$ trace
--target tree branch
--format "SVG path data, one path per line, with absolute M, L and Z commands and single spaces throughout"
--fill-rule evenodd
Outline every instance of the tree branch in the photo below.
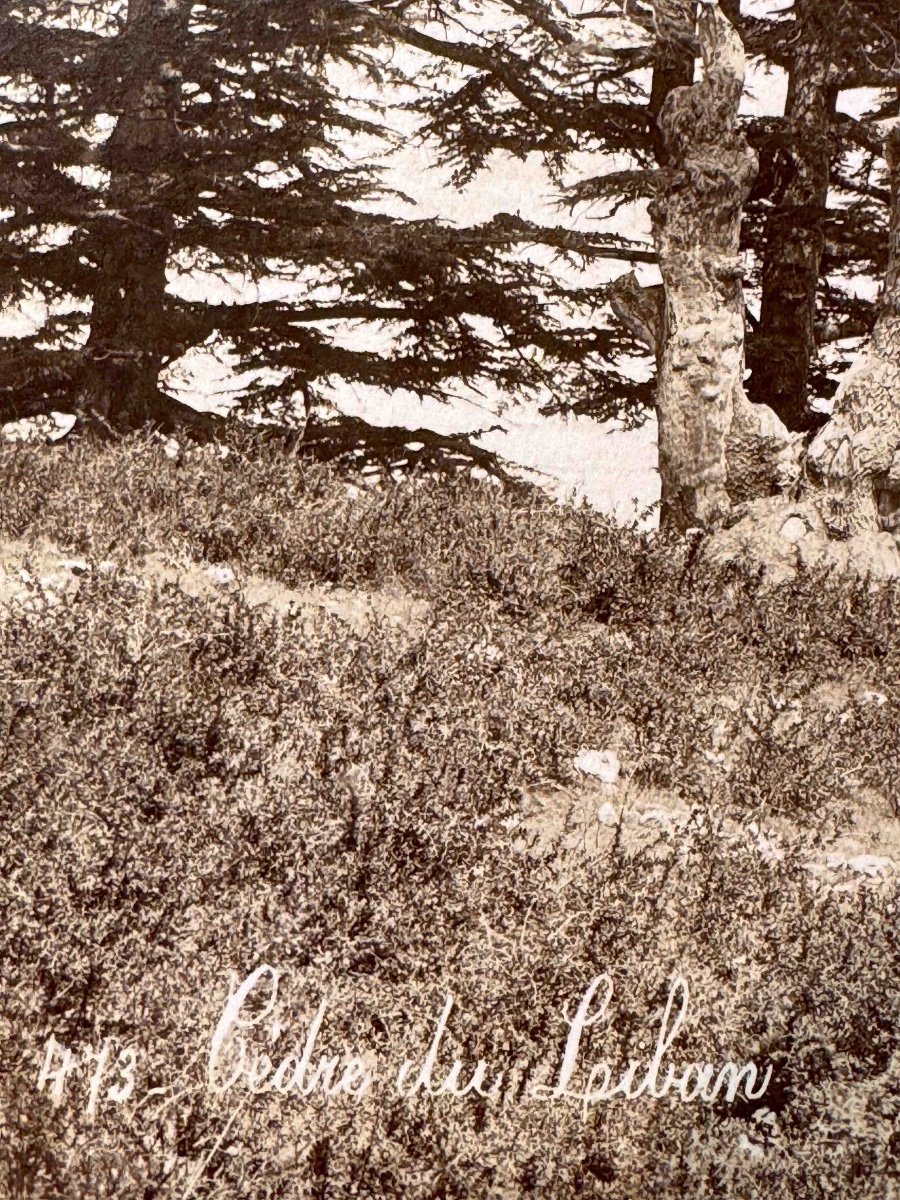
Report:
M 374 18 L 379 26 L 412 47 L 488 74 L 500 81 L 519 102 L 563 138 L 568 139 L 568 132 L 565 125 L 551 117 L 548 111 L 552 104 L 552 97 L 537 82 L 525 83 L 522 77 L 529 74 L 524 62 L 512 56 L 515 66 L 501 62 L 490 52 L 469 44 L 435 38 L 401 22 L 378 15 Z

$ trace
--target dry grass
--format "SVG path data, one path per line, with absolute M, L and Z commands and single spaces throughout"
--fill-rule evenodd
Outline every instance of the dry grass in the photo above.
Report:
M 459 479 L 350 494 L 344 477 L 246 447 L 173 464 L 150 442 L 4 451 L 3 538 L 55 543 L 90 561 L 73 595 L 43 611 L 9 610 L 1 626 L 0 863 L 4 893 L 0 1193 L 14 1197 L 561 1196 L 884 1196 L 896 1178 L 900 1075 L 896 883 L 890 878 L 838 891 L 808 870 L 864 795 L 874 834 L 892 820 L 891 747 L 897 745 L 900 660 L 895 588 L 845 587 L 808 574 L 772 592 L 734 574 L 704 575 L 684 549 L 617 530 L 598 517 L 519 499 Z M 203 1072 L 230 973 L 242 976 L 264 961 L 281 968 L 284 1041 L 301 1041 L 319 997 L 331 997 L 320 1049 L 370 1048 L 384 1070 L 425 1045 L 448 990 L 457 998 L 446 1057 L 518 1067 L 526 1080 L 556 1067 L 565 1031 L 562 1016 L 598 971 L 614 975 L 614 1018 L 585 1047 L 587 1059 L 622 1063 L 643 1054 L 674 971 L 690 979 L 692 1016 L 679 1035 L 677 1061 L 755 1060 L 774 1067 L 766 1107 L 643 1100 L 598 1104 L 584 1121 L 577 1105 L 433 1098 L 412 1103 L 379 1086 L 363 1100 L 209 1094 Z M 587 856 L 565 849 L 569 820 L 528 855 L 515 848 L 529 797 L 570 795 L 597 826 L 572 760 L 585 748 L 616 748 L 628 778 L 618 793 L 644 811 L 656 796 L 697 815 L 688 826 L 632 838 L 604 836 Z M 218 564 L 283 589 L 400 594 L 422 604 L 412 625 L 254 606 L 227 587 L 190 595 L 163 571 L 149 587 L 138 565 L 151 552 L 182 563 Z M 139 1052 L 136 1096 L 86 1116 L 88 1078 L 74 1075 L 58 1109 L 34 1085 L 49 1032 L 70 1046 L 135 1046 Z M 780 858 L 742 834 L 751 825 L 781 832 Z

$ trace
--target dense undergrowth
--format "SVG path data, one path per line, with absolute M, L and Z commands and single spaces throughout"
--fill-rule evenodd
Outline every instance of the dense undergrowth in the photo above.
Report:
M 809 573 L 774 590 L 735 571 L 709 576 L 685 546 L 617 529 L 599 517 L 460 479 L 369 488 L 262 447 L 169 460 L 154 442 L 135 439 L 118 445 L 4 449 L 0 538 L 53 542 L 120 571 L 88 574 L 72 600 L 41 613 L 11 613 L 2 619 L 0 813 L 3 997 L 0 1009 L 0 1195 L 14 1197 L 595 1196 L 883 1196 L 896 1182 L 900 1138 L 900 1001 L 895 888 L 840 891 L 814 887 L 803 856 L 865 796 L 891 809 L 900 694 L 896 587 L 840 584 Z M 690 981 L 690 1013 L 670 1057 L 676 1063 L 756 1060 L 773 1068 L 772 1084 L 759 1104 L 615 1098 L 591 1107 L 526 1098 L 537 1072 L 554 1079 L 570 1014 L 591 978 L 606 970 L 616 984 L 608 1022 L 584 1038 L 583 1064 L 649 1059 L 672 973 Z M 631 788 L 670 789 L 698 808 L 692 829 L 650 855 L 616 843 L 604 858 L 577 860 L 515 852 L 509 830 L 531 785 L 574 782 L 573 756 L 586 747 L 617 749 Z M 329 998 L 315 1054 L 371 1051 L 377 1080 L 365 1098 L 253 1094 L 240 1083 L 218 1097 L 206 1085 L 210 1040 L 234 979 L 265 962 L 281 970 L 277 1046 L 263 1022 L 244 1036 L 277 1060 L 303 1041 L 316 1005 Z M 424 625 L 357 633 L 328 616 L 315 625 L 249 608 L 235 595 L 197 601 L 170 585 L 146 587 L 128 566 L 150 550 L 266 574 L 292 586 L 314 583 L 414 592 L 432 606 Z M 499 1099 L 397 1096 L 390 1082 L 404 1056 L 423 1058 L 447 992 L 456 1000 L 440 1062 L 519 1069 Z M 71 1074 L 57 1108 L 36 1084 L 50 1033 L 70 1048 L 111 1048 L 92 1116 L 89 1068 Z M 798 839 L 779 861 L 720 835 L 726 813 L 745 822 L 790 818 Z M 122 1046 L 136 1049 L 135 1092 L 118 1104 L 108 1099 Z

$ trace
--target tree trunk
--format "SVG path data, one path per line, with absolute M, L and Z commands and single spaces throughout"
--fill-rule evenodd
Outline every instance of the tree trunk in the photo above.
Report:
M 804 474 L 796 499 L 763 499 L 745 507 L 736 523 L 713 534 L 704 552 L 711 561 L 743 560 L 754 568 L 764 564 L 773 580 L 793 574 L 799 563 L 862 575 L 900 578 L 900 316 L 900 129 L 898 125 L 887 137 L 885 153 L 890 175 L 891 209 L 889 260 L 876 323 L 869 343 L 842 382 L 835 398 L 833 416 L 811 443 L 804 462 Z
M 669 160 L 661 188 L 650 209 L 665 291 L 663 341 L 659 364 L 657 403 L 663 523 L 680 528 L 711 525 L 726 514 L 730 506 L 727 445 L 736 409 L 749 407 L 743 389 L 744 357 L 744 304 L 739 243 L 742 209 L 756 173 L 756 158 L 736 124 L 743 85 L 745 62 L 741 39 L 716 5 L 703 4 L 697 23 L 705 76 L 693 86 L 678 88 L 668 96 L 659 118 Z
M 120 427 L 136 426 L 161 414 L 158 381 L 164 341 L 163 315 L 167 265 L 173 229 L 171 193 L 176 183 L 179 134 L 176 123 L 180 92 L 180 75 L 171 60 L 181 38 L 185 38 L 190 5 L 185 0 L 128 0 L 125 37 L 129 50 L 122 71 L 122 112 L 104 150 L 104 164 L 111 172 L 108 206 L 98 252 L 99 280 L 94 294 L 88 353 L 89 367 L 80 406 L 101 421 Z
M 807 454 L 808 474 L 821 516 L 832 533 L 839 537 L 899 527 L 900 521 L 900 126 L 896 126 L 886 138 L 885 152 L 890 178 L 891 205 L 889 259 L 876 322 L 868 345 L 842 382 L 835 397 L 832 418 L 814 439 Z
M 789 149 L 784 153 L 778 174 L 782 180 L 766 224 L 760 325 L 751 346 L 749 391 L 751 400 L 769 405 L 790 430 L 807 430 L 823 423 L 808 407 L 808 371 L 816 350 L 815 319 L 820 267 L 825 243 L 825 218 L 830 172 L 829 133 L 835 98 L 827 86 L 829 58 L 820 0 L 798 0 L 796 11 L 797 31 L 786 106 Z

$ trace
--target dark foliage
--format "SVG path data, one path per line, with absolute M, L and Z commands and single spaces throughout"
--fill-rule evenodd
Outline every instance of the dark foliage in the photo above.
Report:
M 376 162 L 398 144 L 395 86 L 416 82 L 392 60 L 391 37 L 378 18 L 392 5 L 222 0 L 195 9 L 181 1 L 5 5 L 6 73 L 0 104 L 6 118 L 0 138 L 0 287 L 5 301 L 50 303 L 40 328 L 27 337 L 6 339 L 0 366 L 0 416 L 20 417 L 50 410 L 78 411 L 100 428 L 140 425 L 210 427 L 214 422 L 185 413 L 160 387 L 160 373 L 193 346 L 217 344 L 236 353 L 240 366 L 267 372 L 243 397 L 243 407 L 278 412 L 287 424 L 320 406 L 335 381 L 442 396 L 458 383 L 520 395 L 553 387 L 577 401 L 608 387 L 602 369 L 622 348 L 621 338 L 590 319 L 603 291 L 568 281 L 528 251 L 543 243 L 561 257 L 610 257 L 629 242 L 612 236 L 576 236 L 510 219 L 461 230 L 432 220 L 403 218 Z M 177 281 L 201 271 L 210 284 L 241 278 L 244 295 L 226 302 L 180 296 Z M 256 285 L 277 289 L 285 299 L 260 299 Z

